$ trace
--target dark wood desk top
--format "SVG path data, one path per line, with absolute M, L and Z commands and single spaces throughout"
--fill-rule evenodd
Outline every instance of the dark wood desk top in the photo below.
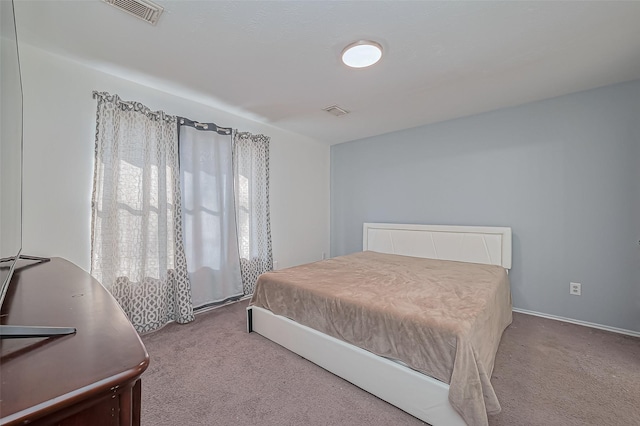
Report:
M 0 322 L 7 325 L 30 325 L 76 327 L 77 334 L 51 338 L 3 339 L 0 344 L 0 424 L 18 424 L 28 419 L 32 420 L 59 410 L 90 397 L 113 392 L 113 387 L 139 377 L 148 366 L 149 357 L 138 335 L 112 296 L 86 272 L 69 262 L 59 258 L 53 258 L 50 262 L 23 267 L 15 273 L 2 308 Z M 34 262 L 23 262 L 24 266 Z

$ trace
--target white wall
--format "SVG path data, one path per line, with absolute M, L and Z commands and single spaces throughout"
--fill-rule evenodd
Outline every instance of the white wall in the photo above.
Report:
M 92 90 L 107 91 L 124 99 L 142 102 L 152 109 L 254 133 L 262 133 L 271 137 L 270 168 L 270 196 L 273 254 L 280 268 L 322 259 L 322 252 L 329 252 L 329 147 L 308 138 L 287 132 L 216 109 L 200 103 L 110 75 L 21 43 L 20 50 L 24 91 L 24 155 L 23 254 L 64 257 L 87 271 L 90 267 L 90 207 L 93 171 L 96 102 L 92 97 Z

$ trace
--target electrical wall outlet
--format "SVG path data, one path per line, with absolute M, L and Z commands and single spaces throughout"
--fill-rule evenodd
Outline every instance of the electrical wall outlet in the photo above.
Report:
M 581 283 L 577 283 L 571 282 L 570 285 L 570 294 L 580 296 L 581 294 Z

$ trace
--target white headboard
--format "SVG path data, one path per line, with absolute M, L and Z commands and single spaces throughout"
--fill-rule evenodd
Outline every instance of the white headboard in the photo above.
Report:
M 449 260 L 487 264 L 500 265 L 507 269 L 511 269 L 511 227 L 448 226 L 374 223 L 365 223 L 363 231 L 363 250 L 367 250 L 385 253 L 444 260 Z

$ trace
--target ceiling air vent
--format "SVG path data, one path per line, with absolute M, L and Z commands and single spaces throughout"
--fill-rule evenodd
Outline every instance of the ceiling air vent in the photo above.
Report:
M 345 115 L 349 113 L 350 112 L 336 105 L 332 105 L 323 109 L 325 111 L 337 117 Z
M 164 8 L 148 0 L 102 0 L 105 2 L 115 7 L 141 19 L 155 26 Z

